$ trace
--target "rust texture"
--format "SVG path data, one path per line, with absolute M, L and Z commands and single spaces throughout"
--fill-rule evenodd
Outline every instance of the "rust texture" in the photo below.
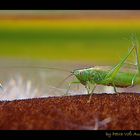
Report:
M 38 98 L 21 100 L 7 101 L 0 101 L 0 129 L 28 130 L 32 129 L 35 130 L 40 130 L 44 129 L 48 130 L 76 130 L 81 129 L 92 130 L 96 130 L 100 129 L 105 130 L 140 130 L 140 95 L 135 93 L 129 94 L 131 93 L 120 93 L 115 95 L 109 94 L 99 94 L 93 95 L 90 104 L 86 102 L 90 96 L 84 95 L 70 96 L 60 97 Z

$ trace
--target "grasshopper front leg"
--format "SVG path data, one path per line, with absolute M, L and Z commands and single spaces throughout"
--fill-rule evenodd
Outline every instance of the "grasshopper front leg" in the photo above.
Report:
M 88 103 L 90 103 L 91 99 L 91 98 L 96 87 L 96 84 L 94 84 L 94 86 L 92 90 L 91 91 L 90 96 L 87 102 Z
M 77 81 L 72 81 L 74 82 L 69 83 L 68 89 L 67 89 L 66 94 L 67 96 L 70 89 L 72 84 L 79 84 L 81 82 Z

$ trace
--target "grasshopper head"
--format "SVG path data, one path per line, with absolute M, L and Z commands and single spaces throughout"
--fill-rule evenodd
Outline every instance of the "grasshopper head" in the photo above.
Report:
M 88 80 L 89 82 L 90 77 L 90 73 L 89 69 L 78 69 L 80 70 L 75 70 L 71 73 L 73 73 L 73 75 L 75 75 L 77 79 L 81 82 L 81 84 L 85 85 L 87 82 Z

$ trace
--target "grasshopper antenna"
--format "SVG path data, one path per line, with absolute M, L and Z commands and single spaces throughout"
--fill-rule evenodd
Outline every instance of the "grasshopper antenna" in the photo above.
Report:
M 72 71 L 70 75 L 69 75 L 60 82 L 56 87 L 57 90 L 59 88 L 60 90 L 60 87 L 64 82 L 65 81 L 72 76 L 73 76 L 73 72 Z
M 72 76 L 73 76 L 73 72 L 72 71 L 70 75 L 69 75 L 61 81 L 57 87 L 60 87 L 66 80 Z
M 3 68 L 34 68 L 43 69 L 47 69 L 58 70 L 62 71 L 71 72 L 69 70 L 56 68 L 52 68 L 41 66 L 0 66 Z

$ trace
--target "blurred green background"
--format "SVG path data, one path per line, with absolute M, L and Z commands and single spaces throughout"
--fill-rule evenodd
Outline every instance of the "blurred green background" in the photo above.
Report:
M 119 62 L 121 58 L 125 55 L 130 48 L 132 44 L 130 38 L 131 33 L 136 33 L 139 41 L 140 37 L 140 11 L 95 11 L 53 11 L 49 11 L 0 11 L 0 59 L 5 59 L 40 60 L 58 61 L 75 62 L 93 63 L 100 64 L 112 64 Z

